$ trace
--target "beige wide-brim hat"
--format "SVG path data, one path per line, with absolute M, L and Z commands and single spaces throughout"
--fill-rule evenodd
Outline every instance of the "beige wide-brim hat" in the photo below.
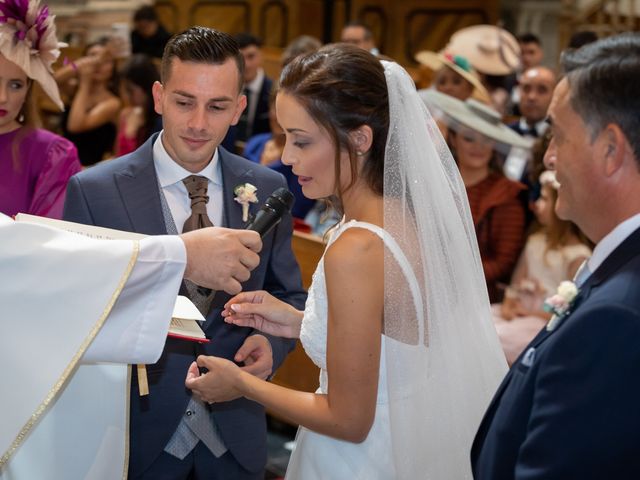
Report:
M 532 145 L 532 141 L 523 137 L 502 123 L 500 113 L 475 99 L 468 99 L 464 102 L 434 90 L 423 90 L 418 93 L 429 109 L 435 109 L 444 114 L 447 118 L 449 126 L 454 128 L 461 125 L 477 132 L 503 145 L 529 149 Z
M 474 88 L 473 97 L 485 103 L 490 103 L 491 99 L 489 93 L 481 82 L 477 74 L 473 69 L 470 62 L 464 57 L 460 55 L 456 55 L 443 52 L 438 53 L 430 51 L 422 51 L 415 54 L 415 59 L 420 63 L 432 70 L 437 71 L 445 66 L 449 68 L 458 74 L 470 83 Z M 458 60 L 461 64 L 456 63 Z
M 481 73 L 492 75 L 508 75 L 515 72 L 520 66 L 520 59 L 521 53 L 518 41 L 511 33 L 499 27 L 491 25 L 477 25 L 462 29 L 454 33 L 445 49 L 447 52 L 467 58 L 473 67 Z

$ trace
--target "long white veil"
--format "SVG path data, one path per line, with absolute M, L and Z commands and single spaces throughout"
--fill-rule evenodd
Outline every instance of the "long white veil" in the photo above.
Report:
M 481 261 L 465 190 L 456 165 L 434 121 L 420 98 L 410 77 L 398 64 L 384 61 L 390 107 L 390 124 L 385 156 L 384 193 L 384 227 L 400 246 L 408 260 L 409 269 L 402 269 L 395 255 L 388 249 L 385 255 L 385 314 L 384 332 L 387 338 L 384 352 L 390 413 L 392 451 L 398 479 L 458 479 L 471 478 L 469 454 L 474 436 L 483 414 L 506 371 L 507 367 L 492 321 Z

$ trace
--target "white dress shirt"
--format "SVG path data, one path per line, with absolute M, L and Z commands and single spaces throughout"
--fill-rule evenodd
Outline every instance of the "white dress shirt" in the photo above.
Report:
M 162 142 L 163 132 L 160 133 L 153 146 L 153 158 L 160 186 L 164 194 L 177 230 L 181 233 L 185 221 L 191 214 L 191 203 L 187 189 L 182 180 L 193 174 L 174 161 L 169 155 Z M 218 151 L 217 148 L 210 162 L 199 172 L 194 174 L 208 178 L 208 192 L 209 200 L 206 207 L 208 216 L 214 226 L 223 226 L 223 190 L 221 170 L 218 159 Z

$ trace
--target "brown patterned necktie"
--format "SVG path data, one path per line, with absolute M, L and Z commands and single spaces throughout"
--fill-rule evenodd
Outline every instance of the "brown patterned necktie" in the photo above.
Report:
M 209 198 L 207 194 L 208 180 L 205 176 L 191 175 L 182 180 L 188 191 L 191 202 L 191 214 L 186 220 L 183 227 L 182 233 L 202 228 L 214 226 L 213 225 L 207 214 L 206 208 Z

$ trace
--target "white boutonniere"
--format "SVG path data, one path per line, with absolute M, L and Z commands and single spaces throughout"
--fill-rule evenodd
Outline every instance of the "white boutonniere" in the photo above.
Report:
M 258 202 L 258 199 L 256 195 L 257 187 L 249 183 L 245 183 L 240 185 L 239 185 L 234 188 L 234 194 L 237 196 L 233 199 L 237 202 L 242 206 L 242 221 L 247 222 L 248 220 L 249 204 Z
M 545 312 L 553 313 L 553 316 L 546 326 L 548 331 L 552 331 L 563 317 L 568 314 L 579 291 L 575 284 L 570 281 L 563 281 L 560 284 L 555 295 L 550 297 L 545 300 L 543 308 Z

